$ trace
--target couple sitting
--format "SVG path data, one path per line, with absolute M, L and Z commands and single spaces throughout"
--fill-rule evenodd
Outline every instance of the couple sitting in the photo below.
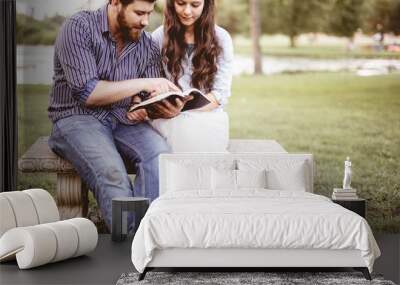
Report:
M 72 163 L 82 179 L 93 192 L 109 228 L 111 224 L 111 200 L 115 197 L 145 196 L 152 200 L 158 197 L 159 186 L 158 173 L 158 154 L 174 151 L 224 151 L 228 141 L 228 119 L 223 107 L 230 95 L 233 50 L 231 38 L 226 31 L 214 24 L 214 0 L 166 0 L 164 25 L 150 35 L 143 31 L 154 8 L 154 0 L 110 0 L 109 4 L 96 11 L 79 12 L 66 21 L 59 33 L 55 45 L 53 86 L 50 93 L 49 116 L 53 123 L 49 144 L 52 150 Z M 181 112 L 185 100 L 176 100 L 175 104 L 163 101 L 147 112 L 143 109 L 128 113 L 129 107 L 147 97 L 170 91 L 184 90 L 193 87 L 204 92 L 211 103 L 196 111 Z M 128 176 L 122 157 L 136 166 L 137 172 L 134 187 Z

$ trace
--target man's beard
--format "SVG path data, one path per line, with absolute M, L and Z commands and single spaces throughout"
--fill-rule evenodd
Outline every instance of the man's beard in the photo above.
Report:
M 124 40 L 125 41 L 137 41 L 139 38 L 141 32 L 144 27 L 137 27 L 137 29 L 132 29 L 132 28 L 128 26 L 125 16 L 125 11 L 123 8 L 118 14 L 117 19 L 119 27 L 119 33 Z

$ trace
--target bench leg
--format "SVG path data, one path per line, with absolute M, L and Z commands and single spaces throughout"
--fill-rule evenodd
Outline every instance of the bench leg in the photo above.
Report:
M 79 176 L 75 173 L 57 173 L 57 203 L 60 213 L 60 217 L 62 220 L 77 217 L 87 217 L 88 198 L 87 193 L 88 193 L 87 188 L 83 185 Z

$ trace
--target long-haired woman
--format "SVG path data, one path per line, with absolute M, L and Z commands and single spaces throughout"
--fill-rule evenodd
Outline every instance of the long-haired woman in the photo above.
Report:
M 211 103 L 198 110 L 184 112 L 174 118 L 154 120 L 153 125 L 167 140 L 174 152 L 196 151 L 226 151 L 229 135 L 228 115 L 223 110 L 231 93 L 233 50 L 232 40 L 227 31 L 215 24 L 215 9 L 214 0 L 166 0 L 166 6 L 164 10 L 164 25 L 156 29 L 151 36 L 160 48 L 165 76 L 183 90 L 194 88 L 200 89 L 207 96 Z

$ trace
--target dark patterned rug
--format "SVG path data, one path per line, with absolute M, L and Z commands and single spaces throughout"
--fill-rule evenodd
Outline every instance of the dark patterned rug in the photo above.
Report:
M 122 274 L 115 285 L 140 285 L 153 284 L 162 285 L 166 284 L 173 285 L 199 284 L 228 285 L 245 285 L 249 284 L 286 285 L 308 284 L 341 285 L 359 284 L 378 285 L 396 285 L 392 281 L 384 280 L 382 276 L 378 275 L 372 275 L 373 281 L 366 280 L 360 272 L 148 272 L 144 280 L 138 281 L 139 273 L 134 273 Z

